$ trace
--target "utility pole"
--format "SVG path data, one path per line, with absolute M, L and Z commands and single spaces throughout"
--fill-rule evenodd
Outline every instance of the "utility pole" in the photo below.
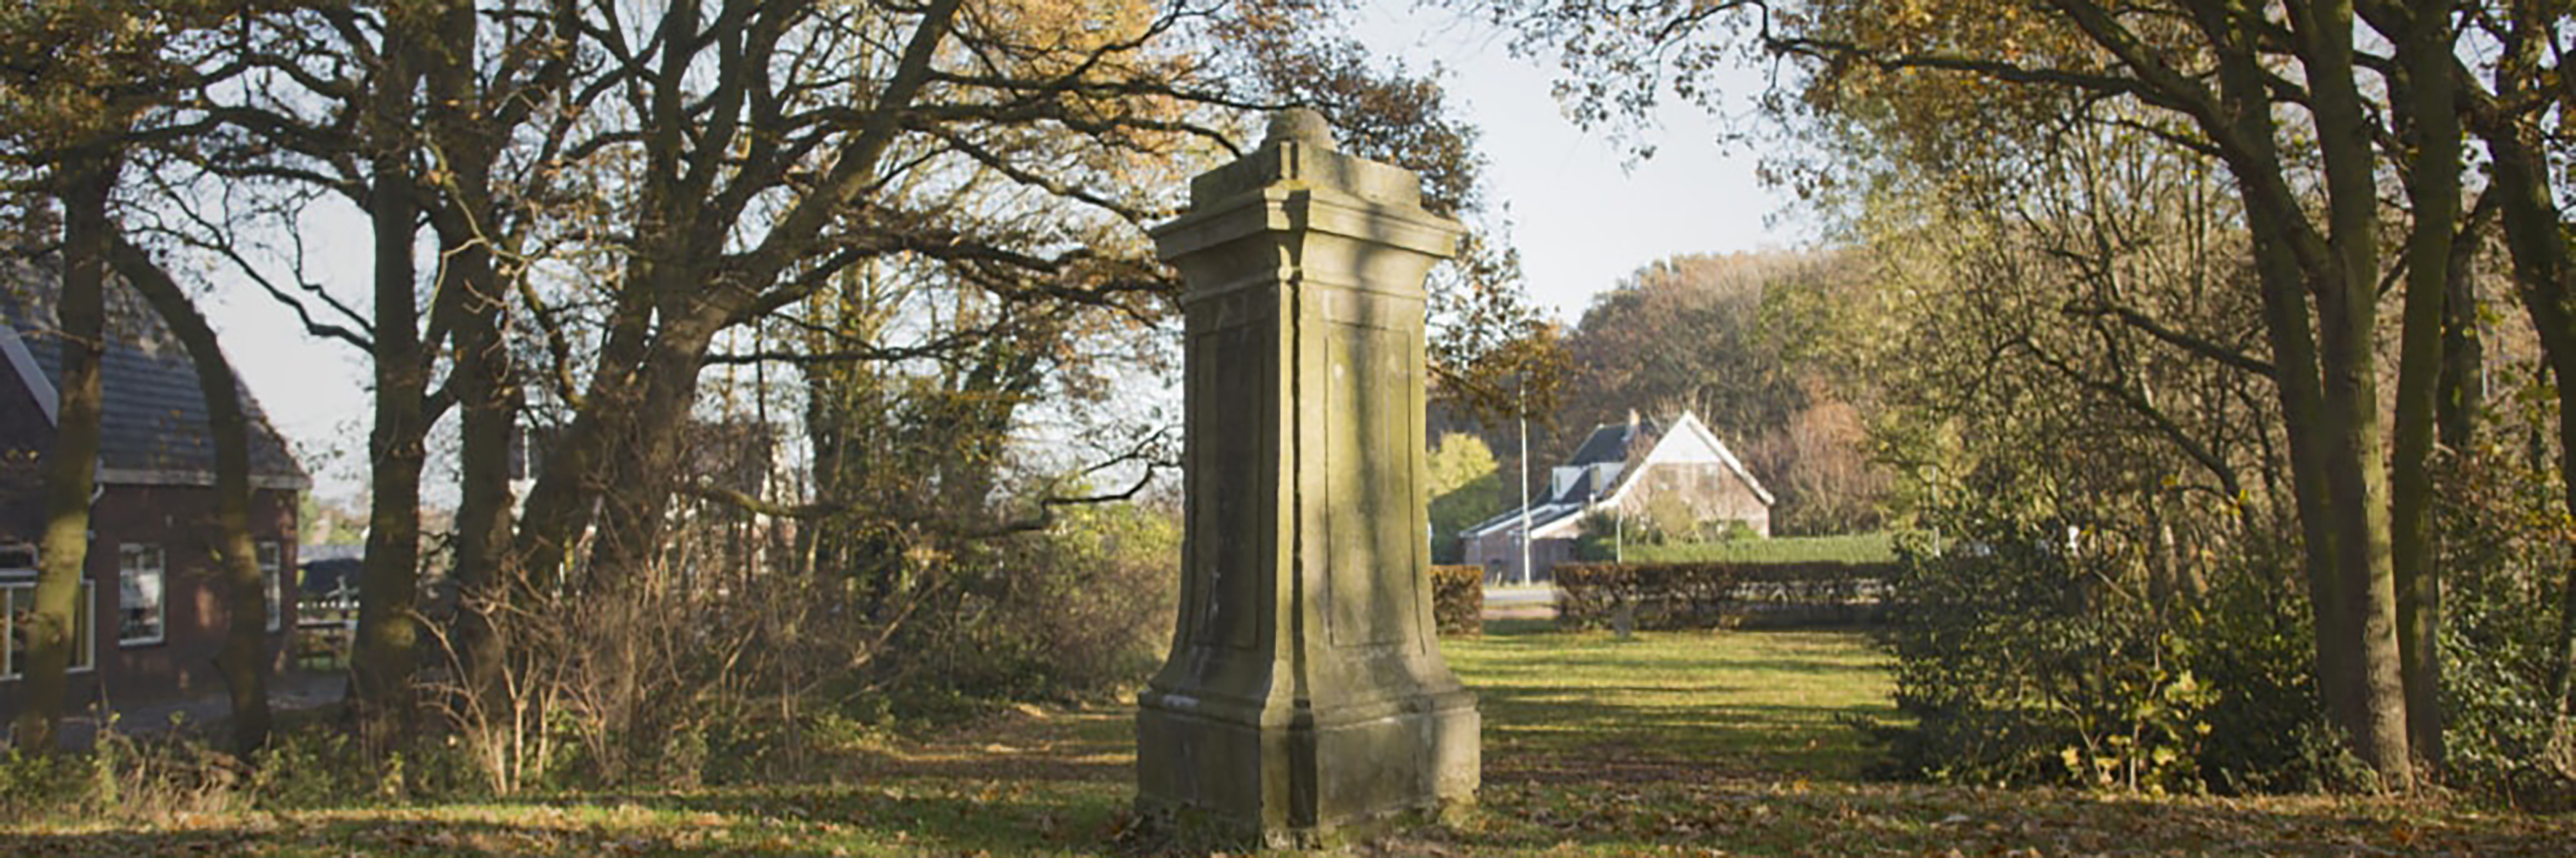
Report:
M 1519 529 L 1520 567 L 1520 584 L 1526 586 L 1532 582 L 1533 576 L 1530 547 L 1531 511 L 1526 411 L 1526 377 L 1517 380 L 1516 393 L 1516 411 L 1518 419 L 1519 473 L 1521 504 Z

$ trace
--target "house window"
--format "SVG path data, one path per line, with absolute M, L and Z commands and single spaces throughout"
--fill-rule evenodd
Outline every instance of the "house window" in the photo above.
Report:
M 266 630 L 270 632 L 280 631 L 282 627 L 284 594 L 280 572 L 282 565 L 282 548 L 280 543 L 273 541 L 262 541 L 255 544 L 255 554 L 261 574 L 265 608 Z
M 165 573 L 164 554 L 160 546 L 147 544 L 126 544 L 120 546 L 119 567 L 120 606 L 118 640 L 121 645 L 144 645 L 160 643 L 165 639 Z
M 22 679 L 31 655 L 31 640 L 26 626 L 35 609 L 35 581 L 30 570 L 0 570 L 0 682 Z M 69 669 L 75 672 L 93 669 L 95 662 L 95 636 L 90 632 L 94 603 L 94 588 L 91 581 L 81 580 L 73 612 L 72 635 L 73 651 Z

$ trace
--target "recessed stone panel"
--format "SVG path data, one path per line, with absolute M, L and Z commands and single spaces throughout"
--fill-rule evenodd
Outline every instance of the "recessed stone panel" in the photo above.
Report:
M 1327 628 L 1332 643 L 1343 646 L 1398 643 L 1412 636 L 1415 556 L 1414 487 L 1406 427 L 1408 399 L 1403 385 L 1413 378 L 1404 363 L 1412 354 L 1412 337 L 1400 331 L 1354 324 L 1326 323 L 1327 377 L 1323 417 L 1326 461 Z
M 1249 321 L 1189 336 L 1186 435 L 1190 449 L 1187 579 L 1184 595 L 1190 616 L 1189 640 L 1244 649 L 1253 646 L 1260 626 L 1261 586 L 1267 578 L 1261 560 L 1270 530 L 1262 526 L 1262 436 L 1259 423 L 1250 417 L 1260 411 L 1259 389 L 1264 371 L 1261 344 L 1272 337 L 1263 328 Z

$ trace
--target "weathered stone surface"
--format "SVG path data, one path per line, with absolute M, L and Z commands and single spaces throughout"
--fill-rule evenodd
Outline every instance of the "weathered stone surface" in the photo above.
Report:
M 1424 500 L 1424 278 L 1432 264 L 1453 253 L 1460 227 L 1419 208 L 1418 178 L 1406 171 L 1335 152 L 1320 115 L 1292 113 L 1275 119 L 1260 150 L 1193 180 L 1191 213 L 1154 231 L 1161 251 L 1186 277 L 1187 519 L 1182 604 L 1171 657 L 1139 699 L 1139 808 L 1226 836 L 1285 846 L 1327 840 L 1406 815 L 1471 802 L 1480 774 L 1476 702 L 1441 659 L 1432 618 Z

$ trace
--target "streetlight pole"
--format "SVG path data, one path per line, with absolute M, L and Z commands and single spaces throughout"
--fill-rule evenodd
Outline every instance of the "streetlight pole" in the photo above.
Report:
M 1516 382 L 1516 410 L 1518 419 L 1520 492 L 1522 501 L 1519 531 L 1520 553 L 1520 583 L 1525 586 L 1531 583 L 1533 576 L 1531 560 L 1531 500 L 1529 486 L 1529 471 L 1526 416 L 1526 381 L 1524 377 Z

